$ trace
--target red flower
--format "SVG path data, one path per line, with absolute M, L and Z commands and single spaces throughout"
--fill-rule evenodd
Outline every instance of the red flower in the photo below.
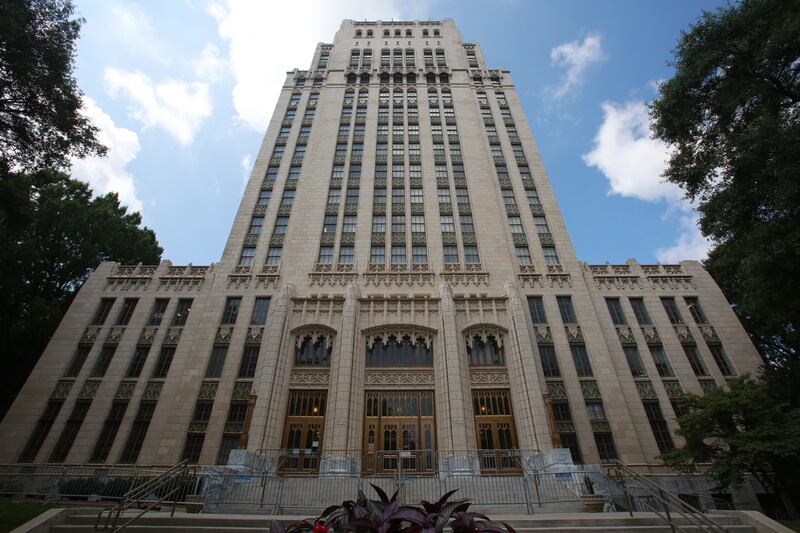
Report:
M 313 526 L 312 531 L 314 533 L 328 533 L 328 528 L 325 524 L 321 523 L 317 523 Z

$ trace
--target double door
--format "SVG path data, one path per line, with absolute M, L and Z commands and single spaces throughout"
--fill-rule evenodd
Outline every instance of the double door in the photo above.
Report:
M 326 391 L 290 391 L 283 441 L 280 469 L 282 473 L 291 474 L 312 473 L 318 471 L 323 432 L 326 403 Z
M 521 469 L 520 458 L 509 394 L 507 390 L 475 390 L 473 394 L 473 403 L 478 451 L 480 464 L 482 472 L 507 473 L 516 473 Z

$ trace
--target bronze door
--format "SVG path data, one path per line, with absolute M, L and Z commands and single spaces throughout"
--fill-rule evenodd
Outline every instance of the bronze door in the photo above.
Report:
M 366 473 L 433 473 L 435 464 L 435 428 L 433 412 L 433 393 L 429 391 L 399 391 L 395 392 L 367 392 L 362 470 Z
M 284 455 L 280 470 L 284 473 L 306 473 L 318 471 L 326 403 L 326 391 L 290 391 L 282 446 Z
M 491 472 L 507 472 L 511 473 L 520 471 L 518 448 L 509 392 L 505 390 L 481 390 L 473 392 L 473 402 L 476 430 L 478 453 L 482 471 Z

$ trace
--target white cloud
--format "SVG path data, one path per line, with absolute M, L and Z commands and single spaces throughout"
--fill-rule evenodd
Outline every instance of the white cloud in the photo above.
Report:
M 290 2 L 266 2 L 255 0 L 228 0 L 226 4 L 214 3 L 205 10 L 217 20 L 219 34 L 227 42 L 230 65 L 235 81 L 233 100 L 238 119 L 255 131 L 263 132 L 273 111 L 287 72 L 295 68 L 306 69 L 310 68 L 310 59 L 317 43 L 322 39 L 330 41 L 344 18 L 389 20 L 423 18 L 430 5 L 412 1 L 411 6 L 399 0 L 351 0 L 332 2 L 316 2 L 309 0 L 294 0 Z M 297 18 L 302 17 L 303 24 L 287 24 Z
M 220 79 L 225 69 L 226 65 L 221 56 L 218 47 L 210 43 L 206 43 L 204 48 L 199 57 L 193 60 L 194 70 L 198 78 L 212 81 L 216 81 Z
M 656 255 L 659 261 L 674 262 L 680 259 L 703 259 L 707 254 L 710 243 L 700 232 L 697 223 L 697 215 L 691 203 L 685 198 L 682 190 L 675 184 L 665 181 L 662 176 L 671 151 L 664 141 L 652 138 L 648 109 L 643 101 L 630 101 L 623 104 L 608 102 L 602 104 L 604 119 L 594 139 L 592 150 L 582 156 L 587 165 L 598 169 L 608 179 L 610 187 L 609 193 L 651 202 L 664 202 L 667 206 L 667 219 L 673 219 L 678 215 L 681 231 L 678 241 L 674 246 L 657 250 Z
M 243 173 L 243 181 L 246 186 L 252 167 L 252 156 L 248 152 L 243 158 L 240 163 Z
M 581 43 L 577 40 L 561 44 L 551 50 L 551 64 L 567 69 L 560 85 L 551 88 L 553 99 L 560 99 L 579 86 L 582 82 L 586 71 L 590 65 L 602 61 L 604 57 L 600 35 L 594 34 L 588 34 Z
M 142 211 L 142 203 L 136 194 L 133 176 L 125 169 L 126 165 L 134 159 L 140 150 L 140 144 L 136 133 L 127 129 L 117 127 L 111 117 L 106 113 L 90 98 L 84 96 L 83 103 L 83 112 L 98 129 L 98 140 L 108 148 L 107 157 L 90 157 L 83 159 L 73 159 L 72 164 L 72 177 L 89 183 L 96 194 L 101 195 L 111 192 L 117 192 L 121 202 L 134 211 Z
M 117 2 L 109 2 L 106 23 L 110 25 L 110 33 L 126 48 L 138 54 L 144 54 L 161 63 L 167 63 L 161 52 L 157 34 L 146 14 L 136 4 L 124 4 Z
M 107 91 L 112 97 L 122 93 L 132 101 L 128 108 L 130 116 L 142 123 L 145 127 L 160 126 L 182 144 L 187 145 L 193 142 L 195 134 L 206 117 L 210 116 L 212 109 L 209 94 L 209 89 L 207 83 L 195 82 L 189 83 L 178 80 L 168 80 L 155 85 L 145 73 L 108 68 L 103 72 Z

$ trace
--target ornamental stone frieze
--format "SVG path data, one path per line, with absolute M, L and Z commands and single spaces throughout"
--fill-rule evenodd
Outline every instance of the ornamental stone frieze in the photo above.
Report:
M 222 325 L 217 328 L 217 330 L 214 341 L 215 344 L 229 344 L 234 330 L 234 325 Z
M 112 326 L 110 329 L 104 342 L 106 344 L 118 344 L 121 338 L 125 331 L 125 326 Z
M 315 371 L 295 369 L 290 373 L 289 382 L 290 386 L 323 386 L 327 387 L 329 383 L 329 372 L 326 370 L 313 370 Z
M 163 382 L 148 382 L 144 390 L 142 397 L 143 400 L 156 401 L 160 398 L 160 395 L 163 388 Z
M 388 287 L 395 286 L 422 287 L 426 286 L 430 287 L 434 286 L 435 277 L 434 273 L 428 272 L 368 272 L 363 274 L 364 283 L 368 287 L 372 286 L 377 287 L 383 286 Z M 374 267 L 379 265 L 370 265 Z
M 679 399 L 684 398 L 685 394 L 680 382 L 676 381 L 664 381 L 664 385 L 667 393 L 667 396 L 671 399 Z
M 662 342 L 659 334 L 655 326 L 641 326 L 641 330 L 645 339 L 646 343 L 649 345 L 660 345 Z
M 101 330 L 101 326 L 88 326 L 85 330 L 79 341 L 80 344 L 93 344 L 97 338 Z
M 615 327 L 617 334 L 621 344 L 626 345 L 637 345 L 636 340 L 632 330 L 629 326 L 620 325 Z
M 131 381 L 122 381 L 119 385 L 114 397 L 115 400 L 130 400 L 132 397 L 134 389 L 135 389 L 136 383 Z
M 158 330 L 158 326 L 145 326 L 142 330 L 140 334 L 139 338 L 137 342 L 138 345 L 152 345 L 155 336 Z
M 470 386 L 490 386 L 494 385 L 507 387 L 509 384 L 509 376 L 507 370 L 470 370 Z
M 73 385 L 73 381 L 58 381 L 50 397 L 52 399 L 66 399 L 70 392 Z
M 262 326 L 250 326 L 248 328 L 245 340 L 245 344 L 250 345 L 258 345 L 262 343 L 265 328 Z
M 679 339 L 682 344 L 686 344 L 691 345 L 695 344 L 694 338 L 688 326 L 681 324 L 675 324 L 674 327 L 675 332 Z
M 719 343 L 720 339 L 715 330 L 710 324 L 702 324 L 698 326 L 703 337 L 706 342 L 711 343 Z
M 162 342 L 163 345 L 177 345 L 180 340 L 183 331 L 183 327 L 177 326 L 173 326 L 168 328 L 166 333 Z
M 553 344 L 553 337 L 549 325 L 538 324 L 534 326 L 534 333 L 536 340 L 537 344 Z
M 596 381 L 581 381 L 580 384 L 582 394 L 585 400 L 592 400 L 601 399 L 601 395 L 599 387 Z
M 249 288 L 253 277 L 249 274 L 232 274 L 227 276 L 227 281 L 226 288 L 238 290 L 245 289 Z
M 83 384 L 78 394 L 78 399 L 80 400 L 93 399 L 95 396 L 99 387 L 100 383 L 99 381 L 88 381 Z
M 637 381 L 636 385 L 639 395 L 642 400 L 657 400 L 658 398 L 654 387 L 651 381 Z
M 561 288 L 572 287 L 571 277 L 569 274 L 559 273 L 548 273 L 546 277 L 548 281 L 550 288 Z M 556 266 L 560 267 L 560 265 L 548 265 L 548 268 Z
M 384 370 L 378 371 L 367 370 L 365 374 L 365 386 L 370 387 L 413 387 L 417 386 L 432 387 L 434 384 L 434 377 L 433 372 L 389 371 Z
M 567 400 L 567 393 L 565 385 L 562 381 L 547 381 L 547 387 L 549 395 L 552 400 Z
M 380 327 L 376 328 L 371 328 L 368 333 L 365 333 L 366 345 L 367 349 L 371 349 L 376 342 L 387 346 L 389 339 L 393 337 L 398 340 L 408 337 L 411 342 L 411 347 L 416 346 L 418 342 L 422 342 L 426 348 L 431 349 L 433 340 L 433 333 L 425 329 L 413 327 Z
M 201 383 L 198 395 L 198 399 L 205 400 L 214 400 L 215 398 L 218 387 L 218 382 L 214 381 L 206 381 Z
M 584 336 L 581 329 L 580 325 L 572 324 L 565 326 L 565 330 L 568 342 L 570 343 L 583 344 L 584 342 Z

